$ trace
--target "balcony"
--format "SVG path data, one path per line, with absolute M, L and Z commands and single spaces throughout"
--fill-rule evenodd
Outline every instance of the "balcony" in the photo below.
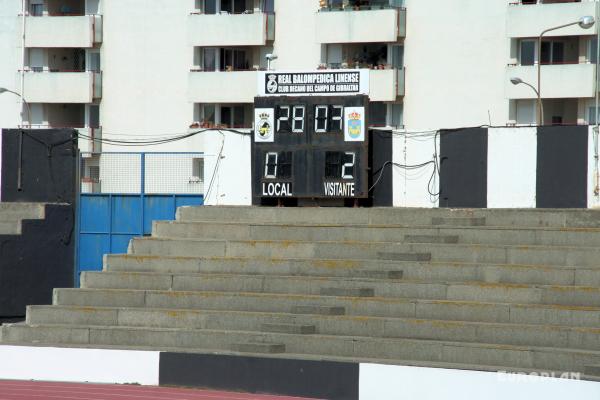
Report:
M 369 10 L 357 10 L 347 9 L 342 11 L 338 10 L 328 11 L 322 10 L 317 13 L 316 36 L 317 43 L 353 43 L 376 42 L 395 42 L 401 37 L 405 37 L 406 33 L 406 10 L 401 8 L 387 8 L 389 9 Z
M 102 17 L 99 15 L 86 15 L 82 16 L 30 16 L 26 17 L 26 22 L 25 45 L 30 48 L 55 48 L 53 47 L 68 48 L 72 47 L 81 48 L 92 48 L 94 44 L 102 42 Z
M 594 96 L 594 86 L 596 67 L 594 64 L 565 64 L 561 65 L 542 65 L 541 78 L 541 93 L 543 98 L 590 98 Z M 510 82 L 510 78 L 515 77 L 521 78 L 525 82 L 529 83 L 536 87 L 537 81 L 537 66 L 508 66 L 506 70 L 505 81 L 505 91 L 508 99 L 535 99 L 536 95 L 532 89 L 522 84 L 514 85 Z
M 101 72 L 85 71 L 80 72 L 26 72 L 24 75 L 24 97 L 30 103 L 91 103 L 93 100 L 101 97 Z
M 583 1 L 581 2 L 549 3 L 543 4 L 511 4 L 508 6 L 507 21 L 507 33 L 508 37 L 516 38 L 523 37 L 537 37 L 546 29 L 576 21 L 583 16 L 596 16 L 596 2 Z M 567 36 L 590 35 L 597 33 L 597 23 L 591 29 L 583 29 L 576 25 L 558 30 L 552 32 L 552 36 Z
M 370 101 L 383 102 L 389 102 L 396 101 L 398 96 L 403 96 L 405 87 L 404 82 L 404 69 L 387 69 L 383 70 L 373 70 L 369 71 Z
M 189 73 L 188 97 L 191 102 L 200 103 L 254 103 L 254 98 L 257 94 L 257 81 L 258 83 L 257 71 L 206 72 L 200 71 L 193 71 Z
M 264 46 L 267 41 L 274 40 L 275 30 L 275 15 L 266 13 L 258 12 L 250 14 L 191 14 L 189 17 L 188 35 L 189 44 L 193 46 L 202 46 L 206 47 L 215 46 Z

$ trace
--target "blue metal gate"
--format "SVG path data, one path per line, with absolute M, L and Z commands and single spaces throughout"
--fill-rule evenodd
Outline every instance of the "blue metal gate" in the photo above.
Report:
M 104 254 L 126 253 L 130 241 L 133 237 L 151 234 L 153 220 L 174 220 L 177 207 L 190 205 L 199 206 L 203 204 L 202 153 L 98 153 L 81 158 L 82 191 L 79 198 L 78 217 L 78 233 L 77 264 L 75 282 L 79 284 L 79 276 L 82 271 L 98 271 L 102 269 Z M 118 159 L 118 162 L 103 162 L 102 157 Z M 150 158 L 154 167 L 146 165 Z M 114 189 L 126 189 L 121 191 L 109 192 Z

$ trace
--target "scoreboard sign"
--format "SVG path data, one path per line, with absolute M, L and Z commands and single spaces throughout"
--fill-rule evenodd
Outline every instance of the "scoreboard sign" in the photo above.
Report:
M 254 133 L 252 143 L 253 197 L 258 204 L 261 199 L 311 198 L 320 199 L 359 199 L 368 197 L 369 172 L 368 113 L 368 96 L 359 94 L 336 96 L 260 96 L 255 98 Z M 280 82 L 288 82 L 288 78 L 282 79 L 276 78 L 279 87 Z M 290 78 L 292 83 L 300 84 L 298 80 Z M 269 83 L 265 82 L 267 90 Z
M 321 96 L 369 94 L 369 70 L 345 70 L 332 70 L 305 72 L 274 72 L 268 71 L 259 73 L 258 88 L 259 96 Z

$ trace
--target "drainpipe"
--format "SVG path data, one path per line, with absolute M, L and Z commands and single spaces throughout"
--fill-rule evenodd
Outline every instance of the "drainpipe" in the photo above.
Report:
M 22 29 L 21 42 L 22 50 L 21 81 L 21 91 L 20 89 L 21 97 L 21 126 L 25 125 L 24 124 L 24 99 L 25 95 L 24 90 L 24 86 L 26 54 L 25 44 L 26 26 L 26 6 L 27 0 L 22 0 Z M 31 125 L 31 121 L 28 121 L 28 124 Z

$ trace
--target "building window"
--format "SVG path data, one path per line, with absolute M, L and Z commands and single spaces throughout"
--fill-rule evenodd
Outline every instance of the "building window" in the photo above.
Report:
M 393 103 L 395 104 L 391 104 L 391 126 L 396 127 L 394 128 L 399 128 L 403 127 L 403 104 L 399 103 Z
M 369 126 L 382 127 L 387 125 L 386 117 L 387 115 L 387 104 L 382 102 L 371 102 L 369 105 Z
M 400 45 L 392 45 L 391 48 L 391 59 L 392 67 L 397 69 L 401 69 L 405 66 L 403 64 L 404 50 L 404 46 Z
M 263 6 L 263 12 L 268 13 L 274 13 L 274 0 L 262 0 L 264 1 Z
M 525 40 L 520 42 L 520 64 L 525 66 L 530 65 L 535 65 L 536 42 L 532 40 Z
M 541 64 L 549 64 L 562 63 L 565 61 L 564 52 L 565 43 L 558 41 L 543 41 L 541 48 Z
M 217 49 L 213 48 L 207 48 L 203 49 L 203 70 L 206 71 L 216 71 L 216 55 Z
M 597 48 L 598 44 L 596 36 L 588 41 L 588 59 L 590 63 L 595 64 L 597 63 Z
M 43 4 L 37 4 L 34 3 L 30 4 L 30 15 L 33 16 L 42 16 L 43 14 Z
M 596 115 L 597 115 L 595 108 L 595 106 L 592 106 L 588 108 L 588 124 L 593 125 L 597 123 Z

